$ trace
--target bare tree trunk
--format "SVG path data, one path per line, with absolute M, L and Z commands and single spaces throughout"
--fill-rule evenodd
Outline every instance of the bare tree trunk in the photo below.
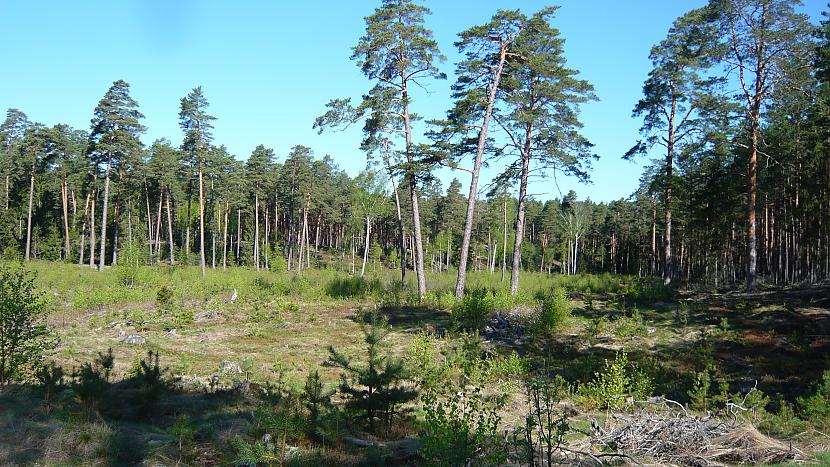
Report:
M 253 253 L 255 265 L 256 270 L 259 270 L 260 266 L 259 257 L 259 243 L 260 239 L 259 234 L 259 210 L 258 191 L 258 187 L 255 196 L 255 223 L 254 240 Z
M 507 240 L 507 203 L 506 198 L 503 202 L 503 237 L 502 256 L 501 281 L 503 284 L 505 280 L 506 270 L 506 262 Z
M 366 233 L 364 245 L 364 251 L 362 264 L 360 277 L 364 277 L 366 264 L 368 259 L 369 246 L 370 232 L 370 218 L 368 215 L 366 218 Z
M 511 294 L 515 296 L 518 294 L 519 279 L 519 275 L 521 264 L 521 249 L 524 229 L 527 188 L 529 174 L 530 152 L 530 129 L 526 130 L 525 145 L 522 155 L 522 165 L 520 179 L 520 185 L 517 217 L 512 265 L 511 276 Z
M 488 101 L 478 139 L 475 160 L 471 176 L 471 181 L 468 199 L 466 215 L 459 260 L 455 294 L 459 298 L 463 297 L 466 280 L 467 261 L 471 239 L 477 193 L 477 189 L 489 125 L 498 88 L 507 52 L 507 42 L 502 42 L 499 54 L 499 63 L 494 73 L 493 82 L 489 91 Z
M 223 234 L 223 248 L 222 265 L 224 271 L 227 266 L 227 249 L 228 227 L 229 203 L 226 199 L 226 204 L 224 217 Z
M 157 214 L 155 233 L 155 250 L 157 257 L 157 263 L 161 261 L 161 238 L 160 240 L 161 231 L 164 193 L 161 189 L 159 192 L 159 200 Z
M 170 254 L 169 261 L 172 266 L 175 262 L 174 243 L 173 222 L 169 186 L 166 192 L 166 202 L 168 226 L 168 231 L 169 253 Z
M 388 154 L 388 142 L 385 147 L 384 160 L 386 164 L 390 181 L 394 195 L 396 211 L 398 232 L 398 246 L 400 255 L 401 277 L 401 288 L 405 290 L 406 284 L 406 251 L 404 230 L 400 200 L 390 160 Z
M 65 176 L 62 182 L 62 189 L 63 219 L 65 239 L 65 248 L 64 252 L 66 261 L 71 257 L 71 245 L 69 225 L 69 217 L 68 194 L 68 188 Z
M 84 262 L 85 244 L 85 240 L 89 207 L 91 191 L 87 195 L 85 203 L 84 212 L 84 216 L 81 233 L 79 245 L 79 259 L 78 264 L 83 266 Z
M 204 277 L 206 273 L 205 246 L 204 223 L 205 202 L 203 180 L 203 170 L 200 162 L 199 173 L 199 201 L 200 207 L 199 206 L 200 227 L 200 264 L 202 276 Z
M 105 259 L 106 234 L 108 207 L 108 202 L 110 179 L 110 174 L 112 157 L 109 154 L 108 158 L 106 171 L 102 209 L 101 232 L 99 259 L 98 270 L 103 271 Z
M 28 201 L 27 230 L 26 243 L 25 258 L 27 262 L 30 258 L 31 251 L 32 225 L 33 195 L 34 195 L 35 179 L 36 155 L 33 153 L 32 158 L 31 172 L 30 179 L 30 187 Z
M 187 208 L 187 216 L 186 223 L 184 252 L 186 261 L 189 259 L 191 251 L 190 250 L 191 217 L 192 186 L 192 179 L 188 181 Z
M 418 286 L 419 297 L 423 298 L 426 293 L 426 286 L 423 253 L 423 247 L 420 216 L 418 194 L 416 177 L 412 168 L 409 168 L 407 175 L 411 200 L 415 248 L 414 249 L 415 269 Z M 403 114 L 407 161 L 411 164 L 414 158 L 412 151 L 412 133 L 411 122 L 408 107 L 409 98 L 406 83 L 406 70 L 402 67 L 401 74 L 402 80 L 401 95 L 403 106 Z

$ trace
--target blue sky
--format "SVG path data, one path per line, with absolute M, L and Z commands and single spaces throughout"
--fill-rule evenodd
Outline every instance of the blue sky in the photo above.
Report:
M 258 143 L 274 148 L 280 159 L 296 144 L 311 146 L 319 157 L 329 153 L 341 167 L 354 174 L 365 166 L 365 157 L 358 149 L 361 134 L 358 128 L 319 135 L 310 127 L 331 97 L 358 97 L 371 86 L 348 57 L 364 27 L 363 18 L 377 5 L 377 1 L 199 1 L 195 0 L 25 1 L 0 0 L 2 59 L 0 78 L 0 108 L 18 107 L 32 119 L 49 125 L 62 122 L 87 130 L 94 106 L 115 79 L 126 79 L 146 118 L 145 144 L 164 136 L 177 143 L 182 139 L 177 118 L 179 99 L 194 87 L 201 84 L 215 116 L 215 140 L 244 160 Z M 673 20 L 685 11 L 703 4 L 704 0 L 563 0 L 554 24 L 566 39 L 566 54 L 570 66 L 580 70 L 583 78 L 594 84 L 599 100 L 583 107 L 584 134 L 593 142 L 600 160 L 595 163 L 590 186 L 559 179 L 561 190 L 575 189 L 580 196 L 605 201 L 627 196 L 637 187 L 642 164 L 622 161 L 619 157 L 635 142 L 640 122 L 630 116 L 651 65 L 647 58 L 650 47 L 664 37 Z M 448 60 L 442 65 L 450 80 L 431 83 L 414 98 L 414 110 L 426 118 L 441 117 L 449 105 L 449 87 L 457 55 L 452 44 L 457 32 L 484 21 L 498 8 L 519 8 L 531 14 L 551 2 L 532 0 L 436 0 L 424 2 L 434 11 L 427 21 Z M 530 192 L 543 200 L 559 194 L 552 180 L 535 180 Z M 805 1 L 804 11 L 818 22 L 824 1 Z M 445 187 L 454 175 L 465 181 L 466 173 L 441 172 Z M 498 171 L 494 166 L 484 174 L 486 178 Z

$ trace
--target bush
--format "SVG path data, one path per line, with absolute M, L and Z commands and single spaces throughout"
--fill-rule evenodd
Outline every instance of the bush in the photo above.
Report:
M 613 361 L 605 360 L 603 370 L 595 372 L 593 380 L 581 388 L 581 395 L 598 404 L 601 409 L 619 409 L 623 407 L 632 399 L 643 399 L 651 396 L 654 390 L 653 381 L 635 364 L 629 362 L 628 355 L 624 352 L 619 352 L 615 356 Z
M 493 299 L 486 289 L 475 289 L 465 294 L 463 298 L 455 303 L 451 310 L 451 319 L 453 324 L 457 329 L 470 330 L 479 330 L 484 326 L 489 315 L 493 310 Z
M 43 294 L 35 289 L 35 275 L 21 266 L 17 267 L 0 266 L 0 387 L 13 381 L 24 379 L 31 371 L 39 366 L 46 351 L 54 346 L 45 323 L 47 311 Z
M 499 410 L 504 404 L 503 398 L 488 400 L 481 394 L 481 389 L 477 387 L 469 389 L 463 386 L 457 392 L 441 394 L 435 391 L 427 391 L 422 398 L 424 406 L 424 430 L 421 437 L 423 444 L 420 453 L 426 465 L 452 466 L 467 465 L 502 465 L 507 459 L 506 444 L 497 432 L 500 421 Z
M 118 264 L 115 268 L 122 284 L 128 288 L 132 288 L 138 282 L 141 269 L 146 263 L 145 252 L 138 242 L 126 242 L 119 250 Z
M 823 372 L 822 380 L 816 386 L 815 393 L 810 396 L 797 399 L 805 419 L 825 431 L 830 425 L 830 370 Z
M 354 365 L 351 359 L 340 353 L 330 346 L 328 363 L 343 370 L 340 390 L 347 398 L 346 407 L 360 413 L 367 420 L 370 431 L 375 431 L 378 418 L 385 424 L 388 431 L 395 415 L 402 404 L 412 401 L 417 395 L 416 391 L 403 387 L 400 383 L 404 376 L 405 370 L 402 362 L 388 357 L 382 348 L 384 340 L 391 331 L 386 318 L 380 318 L 373 313 L 368 324 L 362 323 L 367 355 L 367 360 L 365 366 Z
M 527 465 L 553 465 L 553 454 L 558 451 L 570 429 L 567 416 L 558 405 L 562 395 L 567 393 L 567 384 L 560 376 L 552 380 L 542 375 L 533 375 L 526 380 L 526 388 L 528 396 L 528 409 L 523 426 L 518 426 L 514 432 L 514 438 L 522 449 Z M 544 461 L 537 459 L 537 453 L 544 454 Z
M 556 288 L 547 295 L 540 301 L 539 308 L 536 314 L 532 319 L 532 329 L 538 334 L 548 334 L 560 328 L 571 315 L 572 305 L 566 294 L 565 290 L 561 288 Z

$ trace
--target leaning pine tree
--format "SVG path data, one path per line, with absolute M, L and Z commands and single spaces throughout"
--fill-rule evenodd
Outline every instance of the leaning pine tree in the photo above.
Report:
M 555 170 L 587 181 L 586 167 L 594 157 L 590 152 L 591 144 L 578 132 L 582 125 L 578 117 L 580 104 L 596 98 L 591 83 L 576 78 L 578 71 L 567 68 L 563 50 L 564 40 L 557 29 L 550 24 L 557 8 L 549 6 L 528 19 L 527 25 L 517 37 L 506 65 L 497 97 L 498 112 L 493 117 L 507 136 L 509 144 L 518 157 L 503 174 L 502 178 L 519 179 L 518 208 L 511 270 L 511 294 L 516 295 L 518 291 L 519 276 L 528 192 L 528 184 L 531 171 Z

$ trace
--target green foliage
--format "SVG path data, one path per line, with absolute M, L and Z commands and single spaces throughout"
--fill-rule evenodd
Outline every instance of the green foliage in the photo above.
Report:
M 442 364 L 437 339 L 433 336 L 427 333 L 421 332 L 411 341 L 405 353 L 404 360 L 407 370 L 409 378 L 416 382 L 420 387 L 426 390 L 435 389 L 447 378 L 447 368 Z
M 99 405 L 102 401 L 110 386 L 109 380 L 111 372 L 114 367 L 114 357 L 111 349 L 105 354 L 101 353 L 91 362 L 84 363 L 78 368 L 74 372 L 73 376 L 75 380 L 72 387 L 73 391 L 86 412 L 87 416 L 98 410 Z
M 594 373 L 594 377 L 592 381 L 580 387 L 580 395 L 589 401 L 598 404 L 599 408 L 614 409 L 621 409 L 632 400 L 642 399 L 652 396 L 654 389 L 654 384 L 650 377 L 643 372 L 636 363 L 629 362 L 627 352 L 618 352 L 612 360 L 605 360 L 603 369 Z
M 321 410 L 328 407 L 331 402 L 331 397 L 335 391 L 327 390 L 320 378 L 318 369 L 308 374 L 301 396 L 309 413 L 309 419 L 312 424 L 317 424 Z
M 647 335 L 647 329 L 640 312 L 637 308 L 633 308 L 629 315 L 624 316 L 616 320 L 615 323 L 614 334 L 618 337 L 641 337 Z
M 397 412 L 401 405 L 413 400 L 418 395 L 415 391 L 400 384 L 406 375 L 403 362 L 385 355 L 384 342 L 391 330 L 386 317 L 380 318 L 375 312 L 369 316 L 369 323 L 363 322 L 362 327 L 367 356 L 365 366 L 355 365 L 351 359 L 329 347 L 329 364 L 342 369 L 340 390 L 347 399 L 346 406 L 355 411 L 367 420 L 370 431 L 375 431 L 377 419 L 381 421 L 388 431 Z
M 0 265 L 0 386 L 25 378 L 27 373 L 38 366 L 42 360 L 44 353 L 55 345 L 50 338 L 50 333 L 45 324 L 46 309 L 44 295 L 35 288 L 35 275 L 21 266 Z
M 139 390 L 134 401 L 134 405 L 140 408 L 141 413 L 150 414 L 155 407 L 159 400 L 162 393 L 166 388 L 166 382 L 163 378 L 168 369 L 160 367 L 159 360 L 159 353 L 151 351 L 147 352 L 146 356 L 139 361 L 136 369 L 134 378 L 138 386 Z
M 487 290 L 483 289 L 476 289 L 466 293 L 463 298 L 455 303 L 452 308 L 450 316 L 454 326 L 458 329 L 465 330 L 478 330 L 483 328 L 489 315 L 493 310 L 494 306 L 493 299 Z
M 690 408 L 697 411 L 706 412 L 710 409 L 711 399 L 710 400 L 711 378 L 709 372 L 704 370 L 700 372 L 695 373 L 693 383 L 691 389 L 687 392 L 690 402 Z
M 168 433 L 176 439 L 178 445 L 179 461 L 187 461 L 191 459 L 195 444 L 196 431 L 189 416 L 186 413 L 178 417 L 173 425 L 168 428 Z
M 131 242 L 127 242 L 119 248 L 118 263 L 115 269 L 122 284 L 128 288 L 133 288 L 139 281 L 142 270 L 146 262 L 145 254 L 146 250 L 136 241 Z
M 50 412 L 52 403 L 55 396 L 65 388 L 65 376 L 63 368 L 55 365 L 53 362 L 49 364 L 41 366 L 36 373 L 36 379 L 40 386 L 43 396 L 45 409 L 47 414 Z
M 826 430 L 830 425 L 830 370 L 823 372 L 822 379 L 815 385 L 815 391 L 812 395 L 798 399 L 798 404 L 805 418 L 821 430 Z
M 562 396 L 567 394 L 568 390 L 567 385 L 561 377 L 551 379 L 538 373 L 527 378 L 525 384 L 528 397 L 528 411 L 525 416 L 524 425 L 517 426 L 512 436 L 523 452 L 523 458 L 527 465 L 553 465 L 553 455 L 565 441 L 565 437 L 570 430 L 567 414 L 561 410 L 559 403 Z M 544 457 L 544 464 L 537 459 L 537 453 L 541 453 Z
M 590 338 L 595 338 L 599 336 L 605 332 L 608 326 L 608 320 L 603 316 L 591 319 L 586 325 L 586 332 Z
M 499 412 L 505 401 L 501 398 L 489 399 L 482 395 L 480 387 L 459 386 L 456 392 L 428 391 L 423 394 L 422 401 L 424 408 L 424 423 L 422 437 L 423 445 L 420 453 L 426 465 L 454 466 L 463 465 L 500 465 L 507 460 L 507 450 L 505 440 L 497 433 L 500 420 Z
M 548 293 L 540 302 L 537 312 L 531 319 L 531 327 L 534 332 L 541 335 L 549 334 L 557 330 L 570 318 L 572 310 L 572 305 L 564 289 L 558 288 Z
M 356 276 L 340 278 L 333 279 L 327 286 L 326 292 L 330 297 L 337 298 L 362 298 L 374 296 L 379 296 L 384 290 L 382 283 L 379 279 L 368 279 L 364 277 Z

